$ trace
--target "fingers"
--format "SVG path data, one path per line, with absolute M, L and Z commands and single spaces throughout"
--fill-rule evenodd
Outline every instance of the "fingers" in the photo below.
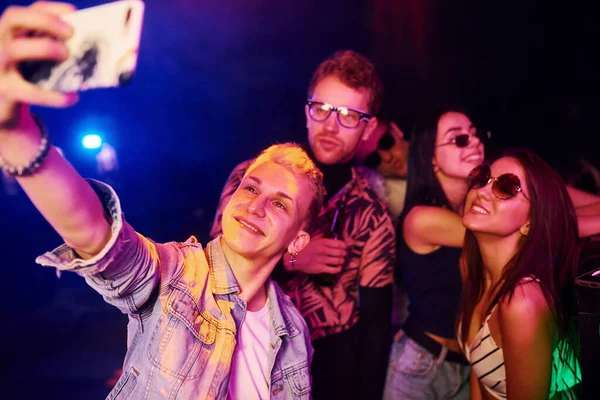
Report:
M 63 108 L 72 106 L 77 102 L 79 98 L 77 93 L 63 93 L 45 90 L 38 87 L 32 84 L 26 84 L 27 88 L 22 89 L 18 98 L 19 102 L 35 105 L 58 108 Z
M 348 252 L 346 249 L 342 249 L 325 247 L 326 248 L 322 248 L 318 255 L 325 256 L 335 257 L 344 258 L 347 256 Z
M 51 14 L 58 15 L 58 16 L 73 12 L 77 10 L 75 6 L 71 4 L 62 2 L 55 2 L 39 1 L 32 4 L 29 8 L 37 11 L 44 12 Z
M 322 265 L 321 271 L 318 273 L 323 273 L 335 275 L 340 273 L 342 271 L 342 267 L 340 266 L 334 266 L 326 265 Z
M 41 60 L 49 60 L 64 61 L 68 56 L 68 48 L 61 42 L 56 41 L 50 38 L 27 38 L 15 39 L 10 42 L 0 50 L 0 64 L 1 66 L 19 63 L 24 61 Z
M 13 6 L 6 9 L 0 20 L 0 39 L 6 41 L 19 32 L 25 31 L 36 32 L 41 32 L 47 35 L 63 40 L 69 38 L 72 34 L 72 28 L 65 22 L 64 22 L 56 15 L 42 11 L 38 11 L 34 8 L 28 8 Z
M 329 248 L 330 249 L 335 249 L 342 250 L 346 251 L 348 246 L 346 244 L 343 240 L 339 240 L 326 238 L 322 238 L 318 240 L 320 244 Z
M 320 255 L 324 256 L 341 258 L 345 259 L 346 258 L 348 254 L 348 250 L 346 245 L 345 244 L 342 246 L 336 246 L 328 247 L 328 246 L 321 248 Z
M 0 96 L 6 109 L 0 111 L 4 114 L 13 109 L 16 103 L 30 104 L 51 107 L 67 107 L 77 102 L 78 96 L 74 93 L 62 93 L 45 90 L 23 80 L 17 69 L 18 64 L 26 61 L 49 60 L 61 62 L 68 58 L 68 51 L 62 40 L 69 38 L 72 34 L 72 28 L 61 20 L 59 16 L 74 11 L 74 6 L 64 3 L 38 2 L 27 8 L 14 6 L 7 8 L 0 18 Z
M 10 87 L 4 88 L 0 91 L 6 97 L 15 102 L 43 106 L 61 108 L 70 106 L 74 104 L 78 101 L 78 95 L 75 93 L 63 93 L 45 90 L 31 83 L 20 80 L 11 80 L 14 84 Z
M 345 256 L 341 256 L 339 257 L 335 256 L 323 255 L 324 256 L 319 256 L 317 259 L 319 263 L 328 265 L 333 266 L 340 266 L 344 264 L 345 262 Z

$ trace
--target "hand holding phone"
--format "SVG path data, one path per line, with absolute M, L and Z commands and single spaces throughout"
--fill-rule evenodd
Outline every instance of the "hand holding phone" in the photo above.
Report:
M 64 62 L 48 61 L 28 61 L 20 64 L 19 69 L 24 79 L 48 90 L 67 92 L 74 92 L 97 88 L 115 87 L 129 82 L 135 73 L 143 20 L 144 4 L 141 0 L 123 0 L 81 10 L 63 15 L 61 19 L 73 28 L 73 34 L 65 43 L 69 51 L 69 56 Z M 29 36 L 37 33 L 30 31 Z

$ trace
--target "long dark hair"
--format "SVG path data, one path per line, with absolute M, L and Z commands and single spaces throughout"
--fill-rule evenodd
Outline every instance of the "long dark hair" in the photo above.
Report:
M 440 118 L 448 112 L 456 112 L 470 116 L 461 106 L 450 105 L 452 106 L 439 106 L 421 115 L 415 124 L 410 136 L 407 184 L 404 212 L 400 219 L 400 225 L 405 216 L 414 206 L 423 205 L 444 207 L 453 209 L 436 176 L 432 164 L 432 160 L 434 156 L 438 125 Z
M 578 263 L 579 248 L 577 218 L 573 204 L 562 180 L 556 172 L 538 156 L 527 150 L 521 149 L 514 149 L 506 151 L 502 156 L 514 158 L 522 166 L 529 191 L 530 205 L 530 227 L 528 235 L 522 237 L 515 254 L 503 269 L 501 278 L 491 291 L 498 289 L 485 315 L 502 299 L 506 297 L 510 301 L 515 289 L 523 278 L 531 276 L 537 278 L 544 296 L 550 307 L 557 323 L 560 337 L 569 339 L 571 349 L 577 354 L 577 347 L 574 343 L 575 337 L 570 324 L 570 318 L 576 311 L 576 301 L 573 285 Z M 466 264 L 466 277 L 463 287 L 461 310 L 462 342 L 466 342 L 469 331 L 468 327 L 476 305 L 482 297 L 484 290 L 484 267 L 477 241 L 473 233 L 467 229 L 463 253 Z

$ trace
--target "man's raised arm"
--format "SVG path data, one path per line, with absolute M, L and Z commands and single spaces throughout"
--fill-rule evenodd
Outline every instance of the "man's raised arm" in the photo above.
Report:
M 28 7 L 8 7 L 0 18 L 0 155 L 3 168 L 24 167 L 30 175 L 16 178 L 36 207 L 64 240 L 71 247 L 83 258 L 90 258 L 99 252 L 110 239 L 110 227 L 98 197 L 92 188 L 54 148 L 49 148 L 46 158 L 40 128 L 29 112 L 29 104 L 53 107 L 68 107 L 77 101 L 77 95 L 46 91 L 24 80 L 17 69 L 19 62 L 38 60 L 64 60 L 67 56 L 67 47 L 59 40 L 68 38 L 71 34 L 71 28 L 59 19 L 60 15 L 75 10 L 68 4 L 40 2 Z M 34 36 L 30 32 L 43 33 Z M 38 168 L 35 161 L 41 161 Z

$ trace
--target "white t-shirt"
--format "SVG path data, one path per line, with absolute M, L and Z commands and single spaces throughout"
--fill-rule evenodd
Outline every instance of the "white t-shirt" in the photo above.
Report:
M 233 356 L 231 367 L 227 399 L 232 400 L 259 400 L 270 399 L 268 369 L 268 352 L 270 337 L 270 325 L 268 300 L 261 310 L 255 312 L 247 311 L 238 333 L 237 344 Z

